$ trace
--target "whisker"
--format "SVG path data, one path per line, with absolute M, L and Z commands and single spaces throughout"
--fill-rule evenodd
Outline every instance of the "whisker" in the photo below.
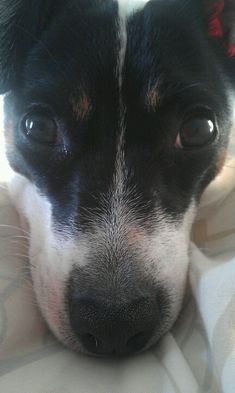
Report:
M 25 241 L 25 243 L 19 240 L 15 239 L 7 239 L 9 240 L 9 244 L 14 245 L 21 247 L 22 247 L 26 250 L 28 250 L 29 246 Z
M 29 237 L 17 235 L 10 235 L 2 236 L 1 234 L 0 239 L 0 240 L 4 239 L 5 240 L 17 240 L 20 242 L 18 243 L 23 243 L 24 240 L 25 242 L 25 243 L 29 241 L 30 239 Z
M 33 264 L 31 258 L 27 255 L 26 255 L 19 253 L 8 253 L 10 254 L 1 255 L 1 258 L 6 258 L 6 259 L 18 257 L 16 258 L 24 258 L 24 262 L 25 260 L 26 259 L 29 264 L 28 268 L 30 269 L 32 267 L 35 269 L 37 269 L 37 266 Z M 27 267 L 28 266 L 24 266 L 23 269 L 26 269 Z
M 12 253 L 8 254 L 5 254 L 1 255 L 1 258 L 5 258 L 16 257 L 29 259 L 29 256 L 25 254 L 17 253 Z
M 30 296 L 30 294 L 28 294 L 28 295 L 24 293 L 24 294 L 21 299 L 21 303 L 23 303 L 24 301 L 25 305 L 29 305 L 34 306 L 38 308 L 39 307 L 38 303 L 36 299 L 34 299 L 34 296 Z
M 28 241 L 29 239 L 30 241 L 30 237 L 29 236 L 21 235 L 9 235 L 8 237 L 11 238 L 9 237 L 19 239 L 24 239 Z M 7 236 L 5 237 L 7 238 Z
M 29 237 L 30 235 L 30 233 L 22 228 L 20 227 L 19 227 L 12 225 L 4 224 L 0 224 L 0 229 L 7 229 L 5 228 L 20 230 L 18 231 L 26 233 Z

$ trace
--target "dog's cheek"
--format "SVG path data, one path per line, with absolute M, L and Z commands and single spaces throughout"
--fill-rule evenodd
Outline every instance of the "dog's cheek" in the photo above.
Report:
M 167 291 L 171 297 L 172 301 L 172 313 L 177 315 L 184 295 L 189 263 L 189 252 L 190 232 L 196 212 L 196 206 L 193 201 L 181 221 L 181 222 L 173 224 L 171 223 L 165 223 L 161 228 L 157 230 L 155 235 L 150 244 L 152 243 L 152 245 L 149 249 L 151 259 L 156 261 L 156 278 L 160 283 L 164 283 Z
M 217 156 L 216 167 L 216 171 L 215 176 L 218 176 L 222 170 L 225 162 L 227 153 L 225 148 L 221 147 L 219 151 Z
M 4 132 L 5 142 L 8 148 L 13 148 L 13 123 L 12 119 L 6 118 L 4 122 Z
M 19 160 L 15 158 L 18 157 L 18 153 L 15 146 L 14 133 L 14 123 L 15 113 L 13 107 L 13 105 L 8 104 L 8 100 L 6 99 L 5 98 L 4 107 L 4 118 L 3 122 L 4 136 L 5 151 L 8 161 L 9 164 L 13 171 L 20 173 L 20 165 Z
M 49 325 L 56 335 L 58 335 L 60 331 L 61 325 L 60 315 L 62 307 L 62 294 L 63 292 L 62 283 L 57 272 L 50 268 L 48 270 L 48 275 L 46 283 L 47 288 L 45 292 L 45 298 L 42 306 L 45 317 Z M 40 298 L 40 293 L 38 295 Z M 45 286 L 45 280 L 44 283 Z M 40 287 L 39 290 L 40 292 Z
M 52 299 L 52 293 L 56 287 L 59 287 L 59 279 L 55 280 L 55 277 L 58 277 L 55 260 L 59 261 L 56 255 L 56 247 L 54 253 L 52 250 L 55 243 L 54 236 L 52 229 L 51 207 L 50 204 L 45 197 L 41 196 L 34 185 L 26 178 L 18 174 L 16 174 L 9 186 L 10 195 L 19 214 L 21 223 L 23 223 L 24 231 L 26 227 L 30 239 L 29 250 L 30 261 L 32 277 L 37 295 L 40 303 L 47 303 L 47 298 Z M 49 284 L 51 281 L 51 289 L 49 294 L 48 290 Z

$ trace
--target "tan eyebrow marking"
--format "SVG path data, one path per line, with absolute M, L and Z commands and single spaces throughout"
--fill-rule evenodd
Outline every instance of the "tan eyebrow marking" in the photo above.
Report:
M 71 97 L 70 102 L 71 103 L 73 112 L 75 116 L 76 120 L 82 120 L 86 119 L 89 115 L 91 111 L 92 108 L 91 103 L 89 97 L 84 93 L 82 93 L 82 94 L 78 100 L 77 100 L 73 97 Z

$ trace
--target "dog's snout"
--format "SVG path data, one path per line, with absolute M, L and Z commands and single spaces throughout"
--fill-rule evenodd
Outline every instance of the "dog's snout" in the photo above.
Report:
M 94 354 L 105 355 L 119 355 L 137 352 L 143 349 L 149 341 L 156 327 L 158 320 L 158 311 L 157 302 L 149 298 L 141 298 L 126 302 L 120 302 L 110 299 L 102 299 L 76 295 L 71 298 L 70 318 L 71 324 L 73 329 L 87 351 Z

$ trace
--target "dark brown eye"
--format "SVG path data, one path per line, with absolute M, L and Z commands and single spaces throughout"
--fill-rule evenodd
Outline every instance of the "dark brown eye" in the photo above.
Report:
M 36 142 L 43 144 L 55 144 L 58 139 L 58 128 L 56 123 L 54 119 L 48 115 L 37 113 L 33 113 L 28 115 L 24 118 L 22 126 L 23 126 L 23 130 L 26 136 Z
M 217 129 L 214 121 L 206 118 L 197 117 L 186 121 L 183 125 L 177 137 L 176 144 L 176 148 L 199 148 L 204 146 L 212 142 L 215 138 L 217 134 Z

